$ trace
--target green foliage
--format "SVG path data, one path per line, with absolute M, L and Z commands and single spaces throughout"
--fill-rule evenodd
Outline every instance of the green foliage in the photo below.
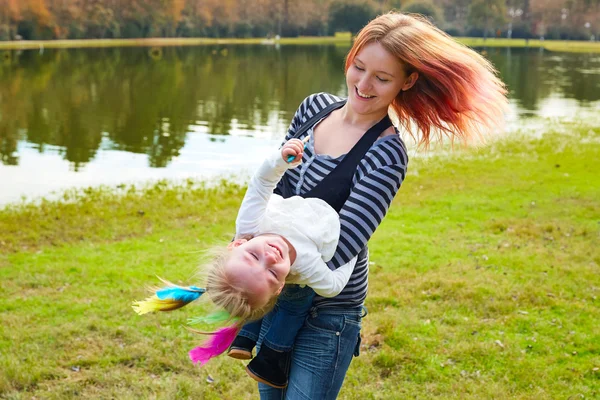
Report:
M 7 25 L 9 24 L 0 23 L 0 41 L 1 41 L 11 40 L 12 38 L 10 36 L 10 27 Z
M 390 10 L 399 10 L 401 9 L 403 4 L 404 4 L 404 0 L 388 0 L 384 2 L 383 7 L 384 5 L 384 11 L 385 9 Z
M 327 35 L 327 21 L 337 21 L 345 31 L 344 20 L 330 14 L 329 9 L 337 12 L 335 4 L 348 8 L 346 15 L 352 18 L 367 13 L 372 16 L 404 7 L 408 11 L 421 13 L 433 17 L 438 27 L 447 18 L 445 29 L 449 32 L 487 34 L 486 21 L 492 30 L 507 28 L 494 23 L 506 18 L 506 6 L 518 7 L 526 11 L 514 20 L 513 34 L 523 38 L 544 35 L 554 39 L 589 40 L 591 35 L 599 36 L 600 28 L 596 23 L 586 29 L 582 21 L 596 21 L 599 14 L 598 1 L 554 1 L 548 2 L 534 1 L 507 2 L 503 0 L 450 0 L 444 1 L 418 0 L 410 4 L 410 0 L 369 0 L 365 2 L 356 0 L 251 0 L 202 1 L 194 0 L 0 0 L 0 40 L 18 40 L 18 35 L 27 40 L 171 37 L 262 37 L 278 34 L 284 37 Z M 361 16 L 359 22 L 347 21 L 347 24 L 362 26 L 367 21 Z M 563 19 L 561 10 L 566 10 L 569 14 Z M 336 31 L 329 28 L 330 35 Z
M 442 26 L 444 21 L 443 16 L 443 11 L 439 7 L 428 1 L 418 2 L 420 1 L 414 1 L 402 7 L 402 11 L 408 13 L 414 13 L 423 15 L 427 17 L 434 23 L 438 26 Z
M 338 31 L 349 31 L 353 34 L 355 34 L 367 24 L 369 20 L 375 16 L 375 10 L 368 3 L 362 2 L 350 3 L 339 1 L 335 1 L 330 5 L 329 14 L 329 31 L 331 35 Z
M 468 22 L 472 27 L 482 29 L 484 33 L 483 37 L 487 37 L 490 30 L 493 32 L 499 27 L 503 28 L 506 21 L 506 5 L 504 0 L 473 0 L 468 9 Z

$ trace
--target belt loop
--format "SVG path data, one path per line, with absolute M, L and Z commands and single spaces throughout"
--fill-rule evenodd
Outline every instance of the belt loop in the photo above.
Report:
M 368 314 L 368 308 L 367 310 L 366 306 L 362 305 L 361 308 L 361 313 L 360 317 L 361 319 L 367 316 Z
M 312 318 L 316 318 L 318 315 L 317 309 L 316 307 L 312 307 L 309 311 L 310 315 Z

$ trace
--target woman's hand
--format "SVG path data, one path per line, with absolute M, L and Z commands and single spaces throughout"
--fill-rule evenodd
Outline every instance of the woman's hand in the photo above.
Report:
M 293 163 L 298 161 L 302 159 L 304 147 L 304 143 L 298 139 L 291 139 L 282 146 L 281 151 L 281 155 L 283 160 L 287 162 L 290 155 L 295 157 L 289 162 Z

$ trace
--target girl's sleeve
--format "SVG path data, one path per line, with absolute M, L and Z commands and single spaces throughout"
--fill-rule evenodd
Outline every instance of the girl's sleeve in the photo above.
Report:
M 236 221 L 236 237 L 257 233 L 259 224 L 264 215 L 268 201 L 272 193 L 278 182 L 284 174 L 286 169 L 295 167 L 299 163 L 289 164 L 284 168 L 281 168 L 274 172 L 278 175 L 269 175 L 269 169 L 275 168 L 273 159 L 272 161 L 265 160 L 250 182 L 247 191 L 240 207 Z M 305 98 L 298 108 L 293 117 L 282 145 L 290 139 L 302 125 L 306 120 L 306 115 L 311 116 L 311 108 L 313 99 L 318 95 L 314 94 Z
M 348 199 L 339 214 L 341 227 L 338 245 L 333 258 L 328 263 L 329 268 L 337 269 L 359 254 L 383 219 L 405 176 L 408 160 L 404 147 L 399 145 L 396 147 L 392 147 L 393 151 L 384 150 L 381 155 L 375 156 L 386 160 L 380 166 L 363 176 L 353 187 Z
M 248 187 L 238 213 L 236 221 L 236 237 L 258 232 L 259 225 L 263 218 L 270 198 L 274 189 L 286 170 L 297 166 L 302 162 L 287 163 L 282 159 L 280 151 L 278 150 L 268 156 L 255 173 L 249 182 Z
M 309 266 L 305 271 L 299 271 L 301 282 L 312 288 L 319 296 L 326 297 L 335 297 L 345 288 L 351 276 L 358 257 L 353 258 L 347 263 L 335 270 L 331 270 L 328 266 L 322 259 L 318 253 L 305 254 L 305 258 L 311 257 L 310 260 L 304 259 L 303 265 Z M 287 283 L 294 283 L 293 280 Z

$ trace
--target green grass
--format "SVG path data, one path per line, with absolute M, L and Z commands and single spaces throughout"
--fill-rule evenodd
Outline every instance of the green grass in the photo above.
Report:
M 154 46 L 188 46 L 224 44 L 273 44 L 277 43 L 291 45 L 339 44 L 349 46 L 351 42 L 351 36 L 347 33 L 339 33 L 334 36 L 324 37 L 310 37 L 282 38 L 278 41 L 262 38 L 155 38 L 133 39 L 93 39 L 71 40 L 45 40 L 9 41 L 0 42 L 0 50 L 52 48 L 80 48 Z M 531 40 L 519 39 L 491 38 L 486 39 L 480 38 L 460 37 L 456 39 L 470 47 L 521 47 L 544 48 L 551 51 L 570 52 L 600 52 L 600 42 L 578 41 Z
M 524 39 L 489 38 L 485 40 L 482 38 L 476 38 L 458 37 L 457 40 L 471 47 L 507 47 L 516 48 L 520 47 L 543 48 L 550 51 L 561 52 L 579 52 L 596 53 L 600 52 L 600 42 L 582 41 L 539 40 L 537 39 L 527 41 Z
M 366 304 L 370 312 L 363 322 L 362 354 L 353 360 L 339 398 L 346 399 L 588 399 L 600 397 L 600 251 L 600 175 L 597 170 L 600 157 L 600 126 L 557 125 L 554 121 L 540 139 L 514 136 L 477 150 L 458 150 L 448 156 L 413 157 L 406 181 L 371 243 L 370 291 Z M 194 274 L 200 250 L 217 240 L 230 239 L 243 188 L 226 182 L 213 189 L 191 182 L 179 186 L 162 183 L 144 190 L 128 187 L 68 192 L 61 201 L 9 206 L 0 211 L 0 399 L 28 399 L 112 398 L 125 399 L 156 398 L 257 399 L 254 382 L 245 375 L 243 362 L 222 357 L 201 368 L 191 365 L 186 353 L 200 338 L 182 328 L 186 318 L 198 315 L 204 305 L 171 313 L 139 317 L 130 309 L 130 301 L 145 297 L 144 286 L 157 283 L 156 275 L 185 283 Z
M 10 41 L 0 42 L 0 50 L 5 49 L 38 49 L 42 47 L 49 48 L 79 48 L 118 47 L 155 46 L 187 46 L 210 45 L 251 44 L 273 44 L 277 43 L 284 44 L 310 45 L 317 44 L 345 44 L 350 45 L 351 37 L 347 35 L 338 35 L 327 37 L 315 37 L 281 38 L 280 40 L 261 38 L 152 38 L 130 39 L 92 39 L 70 40 L 42 40 Z

